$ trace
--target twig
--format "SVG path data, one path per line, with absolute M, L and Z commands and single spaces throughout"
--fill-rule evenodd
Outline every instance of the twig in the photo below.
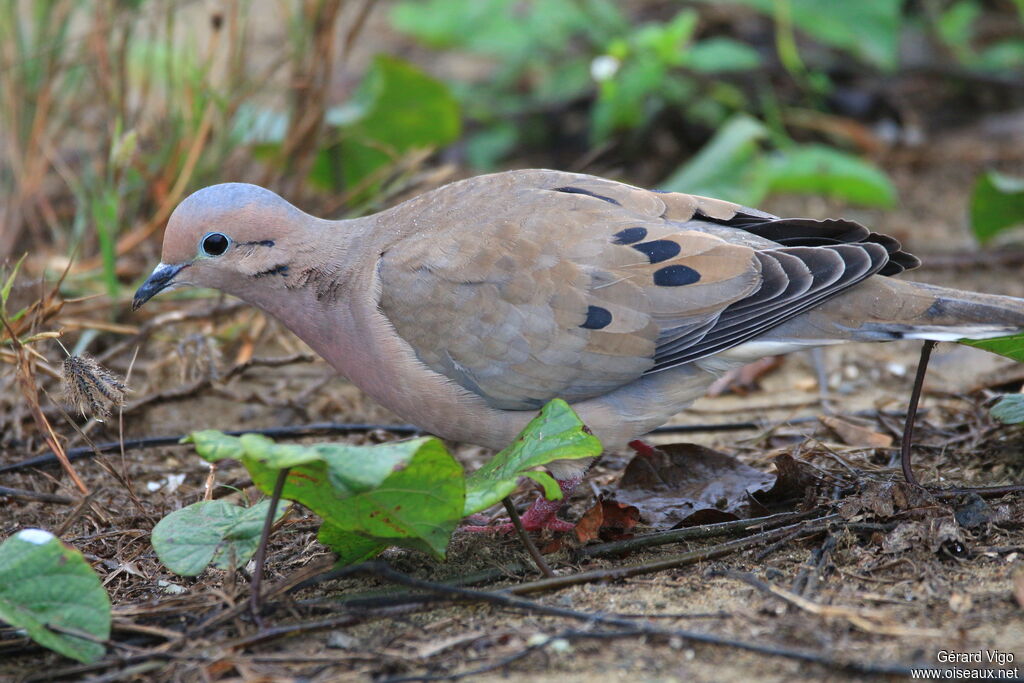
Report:
M 274 522 L 277 510 L 290 468 L 284 468 L 279 471 L 271 497 L 270 504 L 264 523 L 255 559 L 255 568 L 250 593 L 250 608 L 254 622 L 262 628 L 260 613 L 261 607 L 261 586 L 263 578 L 266 553 L 270 532 Z
M 820 514 L 816 511 L 799 513 L 795 512 L 780 513 L 763 517 L 702 525 L 642 535 L 634 538 L 588 546 L 581 549 L 581 554 L 587 557 L 596 557 L 621 554 L 651 547 L 690 540 L 694 540 L 741 533 L 754 528 L 770 528 L 782 524 L 795 522 Z
M 891 616 L 877 609 L 855 608 L 839 605 L 822 605 L 783 588 L 768 583 L 747 572 L 726 570 L 708 573 L 712 576 L 720 576 L 742 581 L 753 587 L 766 595 L 775 596 L 809 613 L 828 619 L 841 619 L 864 632 L 877 634 L 898 636 L 941 637 L 944 633 L 937 629 L 919 629 L 901 626 L 893 622 Z
M 0 315 L 0 322 L 7 331 L 18 360 L 17 379 L 32 416 L 40 433 L 48 443 L 57 461 L 61 464 L 65 471 L 82 494 L 89 495 L 89 490 L 72 466 L 50 423 L 43 412 L 39 404 L 38 388 L 34 381 L 32 371 L 32 363 L 26 350 L 5 316 Z
M 45 493 L 15 488 L 0 486 L 0 497 L 9 497 L 21 500 L 37 502 L 53 503 L 63 505 L 71 505 L 74 501 L 70 498 L 55 494 Z
M 909 402 L 901 445 L 901 467 L 905 479 L 909 484 L 920 487 L 920 485 L 912 469 L 911 456 L 911 450 L 913 441 L 914 423 L 930 356 L 935 343 L 931 340 L 926 340 L 923 344 L 912 391 Z
M 307 425 L 274 427 L 262 429 L 234 430 L 223 432 L 231 436 L 253 433 L 275 438 L 294 438 L 335 433 L 359 433 L 378 430 L 383 430 L 402 435 L 414 435 L 422 432 L 417 427 L 410 425 L 396 425 L 357 423 L 315 423 Z M 179 434 L 126 440 L 122 442 L 109 442 L 98 444 L 94 447 L 81 447 L 67 450 L 67 458 L 72 461 L 102 453 L 117 452 L 123 447 L 125 451 L 180 444 L 187 434 Z M 47 466 L 58 462 L 52 452 L 18 462 L 0 466 L 0 473 Z
M 646 563 L 583 572 L 518 584 L 505 588 L 503 592 L 518 595 L 557 589 L 590 582 L 615 580 L 675 568 L 722 557 L 790 535 L 794 530 L 802 527 L 805 532 L 816 532 L 826 527 L 828 523 L 840 519 L 839 514 L 831 514 L 816 519 L 763 532 L 739 539 L 725 542 L 705 548 L 690 551 Z
M 414 425 L 404 424 L 339 423 L 313 423 L 306 425 L 273 427 L 264 429 L 234 430 L 223 433 L 234 436 L 250 433 L 258 434 L 274 438 L 292 438 L 339 433 L 358 433 L 380 430 L 404 436 L 420 435 L 423 431 Z M 760 430 L 766 427 L 818 422 L 818 416 L 807 416 L 766 424 L 751 422 L 687 425 L 668 425 L 652 430 L 651 434 L 677 434 L 751 430 Z M 135 450 L 179 444 L 188 434 L 181 434 L 126 440 L 123 444 L 125 450 Z M 18 462 L 0 466 L 0 473 L 50 465 L 58 462 L 52 452 Z M 96 451 L 87 447 L 67 449 L 67 456 L 70 461 L 94 455 Z M 122 444 L 118 442 L 96 444 L 96 450 L 102 453 L 120 450 Z M 852 416 L 874 416 L 880 414 L 878 410 L 855 411 Z M 195 389 L 191 386 L 187 389 L 191 392 Z
M 546 577 L 555 577 L 554 573 L 550 568 L 526 531 L 510 497 L 504 497 L 502 502 L 516 531 L 519 538 L 531 556 L 541 573 Z
M 86 495 L 79 503 L 69 514 L 61 524 L 54 532 L 54 536 L 61 537 L 91 504 L 92 500 L 97 492 L 94 491 Z

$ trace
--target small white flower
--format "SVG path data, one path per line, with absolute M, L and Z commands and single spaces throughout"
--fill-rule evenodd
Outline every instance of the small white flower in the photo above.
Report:
M 592 78 L 596 81 L 601 82 L 612 78 L 617 72 L 621 64 L 617 58 L 609 55 L 602 55 L 593 59 L 590 66 L 590 71 Z

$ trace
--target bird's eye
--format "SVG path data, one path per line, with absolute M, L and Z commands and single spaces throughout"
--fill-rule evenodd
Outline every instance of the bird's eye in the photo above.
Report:
M 204 253 L 209 256 L 218 256 L 223 254 L 227 249 L 229 245 L 229 240 L 227 236 L 221 233 L 213 232 L 204 236 L 201 242 L 201 248 Z

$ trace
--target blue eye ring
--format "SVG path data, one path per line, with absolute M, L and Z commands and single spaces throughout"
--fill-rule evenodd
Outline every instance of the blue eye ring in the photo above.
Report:
M 219 256 L 226 252 L 231 242 L 230 238 L 224 234 L 219 232 L 209 232 L 203 236 L 200 242 L 200 249 L 204 255 L 214 257 Z

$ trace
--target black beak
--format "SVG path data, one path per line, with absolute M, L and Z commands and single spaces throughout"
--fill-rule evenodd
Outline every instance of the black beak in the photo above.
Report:
M 137 310 L 151 298 L 170 285 L 174 277 L 183 269 L 189 265 L 188 263 L 178 264 L 166 264 L 160 263 L 154 270 L 147 280 L 139 287 L 133 298 L 132 309 Z

